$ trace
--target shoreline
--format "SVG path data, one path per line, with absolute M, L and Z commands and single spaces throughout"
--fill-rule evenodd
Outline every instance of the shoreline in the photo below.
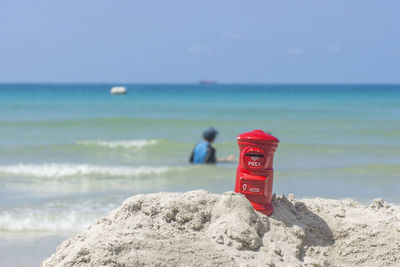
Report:
M 44 235 L 32 234 L 18 233 L 19 234 L 14 233 L 10 234 L 2 232 L 0 240 L 0 257 L 2 266 L 18 266 L 23 267 L 36 266 L 40 265 L 40 262 L 46 259 L 49 255 L 55 251 L 55 247 L 72 235 L 51 233 Z

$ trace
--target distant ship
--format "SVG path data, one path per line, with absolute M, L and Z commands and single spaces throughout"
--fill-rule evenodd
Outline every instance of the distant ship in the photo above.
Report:
M 213 80 L 201 80 L 199 83 L 199 84 L 204 85 L 213 85 L 217 84 L 217 82 Z

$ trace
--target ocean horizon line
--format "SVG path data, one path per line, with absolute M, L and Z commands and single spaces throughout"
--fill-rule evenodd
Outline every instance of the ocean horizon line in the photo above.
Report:
M 208 87 L 213 86 L 222 85 L 226 85 L 230 86 L 235 85 L 251 85 L 258 86 L 256 85 L 273 86 L 338 86 L 375 86 L 379 85 L 388 86 L 399 86 L 400 82 L 398 83 L 380 82 L 368 83 L 362 82 L 352 83 L 336 82 L 332 83 L 314 82 L 297 83 L 283 82 L 273 82 L 269 83 L 265 82 L 219 82 L 217 81 L 213 84 L 201 84 L 199 80 L 198 82 L 0 82 L 0 85 L 102 85 L 113 86 L 146 85 L 196 85 Z

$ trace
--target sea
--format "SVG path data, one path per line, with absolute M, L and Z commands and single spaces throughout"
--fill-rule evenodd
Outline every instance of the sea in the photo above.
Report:
M 391 204 L 400 204 L 400 85 L 290 84 L 212 84 L 208 85 L 186 84 L 0 84 L 0 266 L 32 266 L 51 255 L 62 241 L 84 230 L 98 218 L 105 216 L 131 195 L 164 191 L 175 192 L 203 189 L 215 193 L 233 191 L 239 152 L 236 140 L 236 135 L 256 129 L 269 131 L 280 140 L 274 161 L 274 193 L 279 194 L 293 194 L 298 198 L 311 198 L 318 197 L 340 199 L 353 198 L 367 205 L 373 198 L 382 198 Z M 220 131 L 214 144 L 219 158 L 233 154 L 236 161 L 209 166 L 190 165 L 188 159 L 195 144 L 201 140 L 203 130 L 211 126 Z M 127 95 L 110 95 L 110 88 L 118 85 L 127 87 Z

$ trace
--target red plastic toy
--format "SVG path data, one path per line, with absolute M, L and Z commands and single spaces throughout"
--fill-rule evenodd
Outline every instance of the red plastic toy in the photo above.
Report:
M 273 206 L 271 202 L 273 181 L 273 158 L 279 142 L 277 138 L 260 130 L 255 130 L 250 132 L 244 133 L 237 136 L 237 140 L 240 151 L 239 164 L 237 170 L 235 189 L 235 192 L 244 194 L 251 203 L 255 210 L 267 215 L 271 215 L 273 211 Z

